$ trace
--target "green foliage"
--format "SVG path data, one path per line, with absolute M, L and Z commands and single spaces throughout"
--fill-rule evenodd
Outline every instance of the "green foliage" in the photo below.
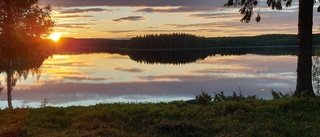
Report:
M 6 46 L 17 46 L 24 43 L 24 42 L 29 41 L 33 38 L 37 38 L 38 39 L 47 36 L 53 29 L 54 23 L 51 19 L 51 15 L 50 14 L 51 10 L 51 6 L 41 6 L 38 2 L 38 0 L 29 0 L 25 1 L 17 0 L 11 0 L 9 1 L 1 1 L 0 4 L 1 11 L 0 18 L 0 41 L 4 38 L 6 42 L 2 43 Z M 27 40 L 25 41 L 19 41 L 21 40 Z
M 215 101 L 237 101 L 249 99 L 257 99 L 257 96 L 256 95 L 250 96 L 245 97 L 240 90 L 238 95 L 237 93 L 236 95 L 236 92 L 233 92 L 233 94 L 228 96 L 227 94 L 226 96 L 222 90 L 220 93 L 215 93 L 214 100 Z
M 277 92 L 273 90 L 271 90 L 271 92 L 273 99 L 277 99 L 290 98 L 292 97 L 292 93 L 290 93 L 282 94 L 281 92 Z
M 49 107 L 34 109 L 28 109 L 0 110 L 0 136 L 18 136 L 25 137 L 32 136 L 37 137 L 48 136 L 52 137 L 69 136 L 104 136 L 123 137 L 127 136 L 134 137 L 148 137 L 152 136 L 157 137 L 163 136 L 167 137 L 182 136 L 196 137 L 225 136 L 267 136 L 265 137 L 282 136 L 317 137 L 320 133 L 319 129 L 320 127 L 320 100 L 315 98 L 291 98 L 289 99 L 263 100 L 253 99 L 248 99 L 236 101 L 219 101 L 205 105 L 197 105 L 189 104 L 183 101 L 177 101 L 168 103 L 144 104 L 99 104 L 94 106 L 58 108 Z
M 30 110 L 28 109 L 16 109 L 12 110 L 8 109 L 5 109 L 0 111 L 0 116 L 1 114 L 0 121 L 0 136 L 7 137 L 14 137 L 25 136 L 26 134 L 26 129 L 25 122 L 30 112 Z
M 209 105 L 212 99 L 212 97 L 208 94 L 206 92 L 202 91 L 202 93 L 198 95 L 195 96 L 195 98 L 196 104 L 203 105 Z

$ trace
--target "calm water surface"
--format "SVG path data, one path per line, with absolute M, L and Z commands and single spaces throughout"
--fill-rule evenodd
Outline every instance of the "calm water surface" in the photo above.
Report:
M 14 107 L 20 107 L 26 105 L 33 107 L 39 107 L 42 100 L 47 99 L 50 106 L 93 105 L 99 103 L 130 102 L 166 102 L 176 100 L 184 100 L 193 99 L 195 95 L 205 91 L 213 96 L 215 92 L 223 91 L 227 94 L 241 90 L 244 95 L 256 95 L 263 98 L 271 98 L 270 90 L 274 90 L 284 92 L 289 92 L 295 89 L 296 71 L 295 73 L 297 56 L 270 56 L 254 55 L 250 54 L 241 56 L 212 56 L 202 60 L 187 64 L 176 65 L 170 64 L 154 64 L 138 63 L 132 60 L 127 56 L 118 55 L 118 54 L 99 53 L 95 54 L 67 55 L 54 55 L 50 58 L 45 60 L 41 68 L 41 75 L 40 79 L 30 74 L 26 80 L 20 79 L 14 89 L 12 94 Z M 0 94 L 0 107 L 3 108 L 7 107 L 6 94 L 6 89 Z M 5 85 L 5 74 L 1 74 L 0 79 L 3 86 Z

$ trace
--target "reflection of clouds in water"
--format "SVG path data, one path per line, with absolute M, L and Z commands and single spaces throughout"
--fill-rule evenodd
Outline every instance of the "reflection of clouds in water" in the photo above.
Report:
M 138 79 L 150 81 L 180 81 L 182 80 L 178 78 L 182 76 L 175 75 L 177 76 L 173 75 L 165 75 L 163 76 L 143 76 L 137 77 Z
M 76 70 L 72 70 L 56 69 L 46 69 L 41 71 L 44 73 L 50 75 L 62 75 L 60 76 L 69 75 L 81 75 L 86 73 Z
M 66 62 L 47 62 L 42 65 L 42 68 L 47 68 L 56 67 L 71 66 L 78 67 L 76 66 L 81 67 L 96 66 L 96 65 L 86 62 L 75 62 L 70 61 Z
M 75 102 L 84 105 L 89 103 L 93 104 L 107 102 L 107 103 L 116 102 L 140 102 L 156 100 L 169 101 L 183 99 L 192 99 L 203 90 L 212 95 L 216 92 L 224 91 L 227 95 L 238 91 L 240 86 L 244 95 L 252 95 L 256 94 L 260 97 L 267 98 L 271 98 L 270 89 L 283 92 L 291 92 L 290 88 L 294 88 L 295 82 L 295 77 L 296 57 L 286 56 L 273 56 L 267 57 L 255 55 L 237 56 L 230 56 L 218 57 L 220 56 L 209 57 L 202 61 L 183 65 L 161 65 L 139 64 L 132 61 L 127 57 L 116 55 L 97 54 L 92 57 L 100 60 L 95 62 L 89 55 L 75 55 L 69 58 L 85 59 L 83 61 L 73 60 L 75 63 L 69 62 L 68 64 L 76 66 L 64 66 L 60 69 L 59 65 L 47 66 L 42 69 L 42 75 L 39 82 L 31 83 L 20 83 L 14 88 L 13 97 L 14 100 L 24 100 L 28 102 L 41 102 L 46 97 L 50 103 L 69 105 Z M 91 66 L 80 65 L 85 63 L 78 63 L 93 61 Z M 114 60 L 106 60 L 100 58 L 118 58 Z M 0 100 L 6 100 L 6 96 L 0 96 Z M 112 69 L 104 69 L 109 66 Z M 121 58 L 121 63 L 118 59 Z
M 238 74 L 252 75 L 264 77 L 275 76 L 280 75 L 284 77 L 295 77 L 296 60 L 296 56 L 270 56 L 250 55 L 245 56 L 219 56 L 213 57 L 197 63 L 202 64 L 210 65 L 210 67 L 189 71 L 192 73 L 210 74 L 223 75 L 240 75 Z
M 198 76 L 194 77 L 190 76 L 188 77 L 183 77 L 184 82 L 173 82 L 175 81 L 167 82 L 137 82 L 123 83 L 101 84 L 73 83 L 63 83 L 49 82 L 39 87 L 31 89 L 17 90 L 13 93 L 14 99 L 33 101 L 37 102 L 47 98 L 47 99 L 57 103 L 63 103 L 73 101 L 89 100 L 93 98 L 98 99 L 115 98 L 123 96 L 132 97 L 137 95 L 146 96 L 166 96 L 181 97 L 194 98 L 194 95 L 199 94 L 203 90 L 213 95 L 216 92 L 224 91 L 227 94 L 231 94 L 232 91 L 238 91 L 240 86 L 244 95 L 252 95 L 257 94 L 259 97 L 268 98 L 272 97 L 269 92 L 261 92 L 261 88 L 265 88 L 266 91 L 270 91 L 272 89 L 284 92 L 289 92 L 290 87 L 293 87 L 293 82 L 271 78 L 260 80 L 262 79 L 248 78 L 250 79 L 242 78 L 231 79 L 227 78 L 217 78 L 206 76 Z M 131 98 L 134 100 L 139 100 L 136 98 Z
M 110 54 L 112 55 L 105 56 L 104 58 L 107 59 L 128 59 L 128 56 L 126 55 Z
M 130 72 L 134 73 L 138 72 L 142 72 L 146 71 L 146 69 L 134 68 L 114 68 L 114 70 L 117 70 L 126 72 Z

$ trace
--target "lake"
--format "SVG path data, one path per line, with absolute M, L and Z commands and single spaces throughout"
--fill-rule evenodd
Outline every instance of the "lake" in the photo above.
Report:
M 260 98 L 268 99 L 272 98 L 270 91 L 273 90 L 287 93 L 295 89 L 297 56 L 287 55 L 259 55 L 255 54 L 235 55 L 224 56 L 220 55 L 208 56 L 189 63 L 162 63 L 133 60 L 131 56 L 126 55 L 103 53 L 93 53 L 91 54 L 54 54 L 43 62 L 40 68 L 41 74 L 38 79 L 36 75 L 28 74 L 28 78 L 19 78 L 17 83 L 12 93 L 13 107 L 20 107 L 26 106 L 35 107 L 39 107 L 42 101 L 47 100 L 50 106 L 68 106 L 79 105 L 83 106 L 92 105 L 99 103 L 114 103 L 122 102 L 126 103 L 155 102 L 167 102 L 175 100 L 187 100 L 194 99 L 195 95 L 199 94 L 203 91 L 212 95 L 216 92 L 224 91 L 226 94 L 230 94 L 234 91 L 238 93 L 240 91 L 245 95 L 256 95 Z M 0 94 L 0 108 L 7 107 L 6 89 Z M 5 86 L 5 80 L 6 76 L 3 72 L 0 76 L 2 86 Z

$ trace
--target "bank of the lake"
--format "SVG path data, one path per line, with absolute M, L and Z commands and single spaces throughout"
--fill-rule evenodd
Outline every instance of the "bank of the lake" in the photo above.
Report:
M 286 99 L 264 100 L 248 99 L 240 101 L 231 101 L 213 102 L 208 105 L 202 105 L 190 104 L 181 101 L 168 103 L 140 104 L 101 104 L 93 106 L 84 107 L 76 106 L 64 108 L 55 108 L 51 107 L 32 109 L 25 108 L 10 110 L 5 109 L 0 111 L 0 136 L 32 136 L 37 137 L 48 136 L 52 137 L 59 136 L 75 136 L 80 137 L 107 136 L 111 136 L 115 137 L 122 136 L 128 137 L 133 136 L 179 136 L 184 137 L 189 136 L 199 136 L 203 137 L 210 136 L 243 136 L 247 137 L 254 136 L 262 136 L 266 137 L 282 136 L 286 137 L 295 136 L 304 137 L 320 136 L 320 99 Z

